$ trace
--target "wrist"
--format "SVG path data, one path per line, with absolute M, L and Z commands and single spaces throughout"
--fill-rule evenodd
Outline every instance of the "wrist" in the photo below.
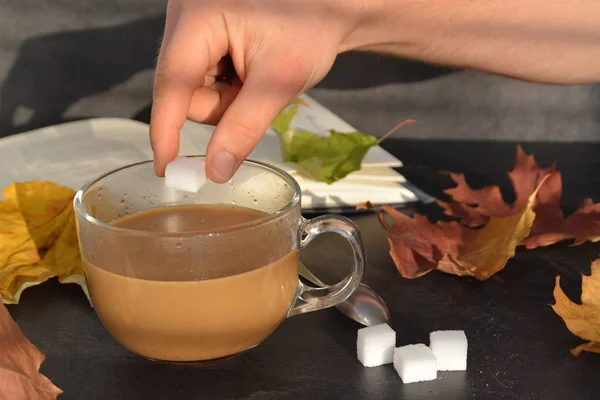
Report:
M 351 0 L 351 12 L 354 17 L 350 19 L 354 21 L 350 30 L 338 48 L 339 53 L 355 50 L 376 50 L 391 46 L 399 48 L 417 45 L 417 40 L 413 26 L 414 22 L 409 20 L 408 15 L 413 13 L 406 9 L 414 9 L 420 1 L 410 0 Z

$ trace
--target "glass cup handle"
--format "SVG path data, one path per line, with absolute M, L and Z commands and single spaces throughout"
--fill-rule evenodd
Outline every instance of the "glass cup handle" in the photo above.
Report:
M 356 289 L 360 283 L 364 272 L 366 255 L 359 230 L 355 224 L 347 218 L 336 215 L 325 215 L 309 220 L 302 218 L 299 233 L 301 239 L 299 245 L 300 251 L 304 248 L 317 236 L 323 233 L 332 232 L 342 235 L 350 243 L 354 258 L 354 266 L 348 275 L 341 281 L 334 285 L 322 287 L 312 287 L 299 282 L 296 301 L 287 316 L 292 316 L 331 307 L 346 300 Z

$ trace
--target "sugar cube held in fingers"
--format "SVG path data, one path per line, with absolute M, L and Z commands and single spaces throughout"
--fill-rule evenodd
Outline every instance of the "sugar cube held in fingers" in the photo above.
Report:
M 366 367 L 374 367 L 392 363 L 396 339 L 396 333 L 387 323 L 363 328 L 358 330 L 357 341 L 357 352 L 358 360 Z
M 189 192 L 197 192 L 206 183 L 207 179 L 205 168 L 205 159 L 198 157 L 178 157 L 168 164 L 165 171 L 165 185 L 168 187 Z
M 394 350 L 393 361 L 394 367 L 404 383 L 406 384 L 410 383 L 435 380 L 437 377 L 437 360 L 430 348 L 423 344 L 416 344 L 399 347 Z
M 468 345 L 467 338 L 464 331 L 460 330 L 447 330 L 445 331 L 435 331 L 430 333 L 430 347 L 438 362 L 438 371 L 464 371 L 467 367 L 467 355 Z

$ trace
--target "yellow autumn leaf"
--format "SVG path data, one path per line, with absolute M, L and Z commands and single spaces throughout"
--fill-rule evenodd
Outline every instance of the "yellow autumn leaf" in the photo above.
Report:
M 32 181 L 30 182 L 12 184 L 3 190 L 3 194 L 7 202 L 16 210 L 20 211 L 25 220 L 30 235 L 35 241 L 37 248 L 42 249 L 50 247 L 54 243 L 73 211 L 72 202 L 75 192 L 71 189 L 48 182 Z
M 589 342 L 580 345 L 570 351 L 574 356 L 578 356 L 584 351 L 589 352 L 596 353 L 600 354 L 600 343 L 596 342 Z
M 87 295 L 87 291 L 79 252 L 72 200 L 75 193 L 71 189 L 48 182 L 33 181 L 13 184 L 4 189 L 3 194 L 7 201 L 0 202 L 0 293 L 5 303 L 18 303 L 22 291 L 31 286 L 39 284 L 53 277 L 58 277 L 62 283 L 79 283 Z
M 13 265 L 30 264 L 39 261 L 39 257 L 34 243 L 28 232 L 27 226 L 21 213 L 6 202 L 0 202 L 0 277 L 5 270 Z
M 51 268 L 55 273 L 61 283 L 75 283 L 80 285 L 89 299 L 89 295 L 85 281 L 85 276 L 81 259 L 75 221 L 75 216 L 73 210 L 67 220 L 62 231 L 54 244 L 46 253 L 42 262 Z
M 571 351 L 575 356 L 579 355 L 583 351 L 600 353 L 600 258 L 592 263 L 591 268 L 591 276 L 582 276 L 582 284 L 581 305 L 572 302 L 565 294 L 560 287 L 560 277 L 557 275 L 554 291 L 555 304 L 551 308 L 561 317 L 570 331 L 575 335 L 590 342 L 580 345 Z

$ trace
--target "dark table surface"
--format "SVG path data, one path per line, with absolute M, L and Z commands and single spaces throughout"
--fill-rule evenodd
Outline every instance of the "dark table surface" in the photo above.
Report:
M 66 392 L 60 399 L 170 399 L 442 399 L 600 399 L 600 356 L 585 353 L 576 359 L 568 350 L 583 342 L 568 331 L 562 321 L 551 309 L 554 278 L 560 274 L 564 290 L 575 300 L 580 295 L 581 273 L 589 273 L 590 261 L 600 256 L 600 245 L 588 244 L 573 248 L 563 244 L 528 252 L 519 251 L 503 271 L 485 282 L 434 272 L 415 280 L 402 279 L 389 257 L 384 233 L 373 214 L 352 216 L 361 229 L 368 253 L 368 267 L 363 280 L 378 291 L 390 307 L 399 345 L 427 342 L 429 331 L 441 329 L 463 329 L 469 338 L 468 370 L 464 372 L 442 372 L 436 381 L 404 385 L 391 365 L 365 369 L 356 359 L 356 333 L 360 326 L 333 309 L 302 315 L 286 320 L 268 340 L 248 353 L 228 361 L 208 367 L 186 367 L 148 361 L 131 353 L 115 342 L 104 329 L 78 287 L 51 282 L 27 290 L 18 306 L 9 306 L 9 310 L 27 335 L 47 356 L 41 370 Z M 447 170 L 466 173 L 475 186 L 500 183 L 509 201 L 512 195 L 505 173 L 512 167 L 515 143 L 456 142 L 407 140 L 397 139 L 386 142 L 384 146 L 404 161 L 403 173 L 416 185 L 436 196 L 450 183 L 438 171 Z M 573 210 L 585 195 L 600 201 L 600 145 L 536 143 L 524 146 L 545 164 L 557 161 L 565 184 L 563 204 L 566 211 Z M 349 247 L 338 237 L 326 235 L 312 243 L 302 256 L 307 265 L 329 282 L 343 276 L 350 263 Z M 416 209 L 431 216 L 440 215 L 434 206 L 423 206 Z

